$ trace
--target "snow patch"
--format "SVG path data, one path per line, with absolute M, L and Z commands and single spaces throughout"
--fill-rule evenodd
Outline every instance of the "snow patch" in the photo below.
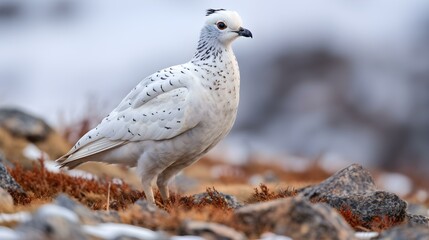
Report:
M 381 186 L 384 189 L 389 192 L 392 192 L 397 194 L 400 196 L 405 196 L 409 194 L 412 190 L 413 188 L 413 184 L 411 180 L 406 176 L 402 174 L 398 173 L 384 173 L 378 177 L 376 181 L 377 181 L 377 185 Z
M 356 232 L 355 235 L 356 238 L 361 239 L 371 239 L 375 237 L 378 237 L 379 235 L 379 233 L 375 232 Z
M 23 150 L 23 155 L 27 158 L 33 160 L 45 159 L 49 159 L 49 158 L 48 154 L 42 151 L 35 145 L 30 143 L 31 144 L 27 144 L 27 145 Z
M 0 213 L 0 223 L 13 222 L 22 222 L 27 221 L 31 219 L 31 214 L 28 212 L 19 212 L 15 213 L 9 213 L 11 214 L 5 213 Z M 1 237 L 0 239 L 2 239 Z
M 125 224 L 107 223 L 103 224 L 93 225 L 87 225 L 83 226 L 84 232 L 95 237 L 103 239 L 113 239 L 118 237 L 125 236 L 133 238 L 152 240 L 160 239 L 160 234 L 151 230 L 144 228 Z

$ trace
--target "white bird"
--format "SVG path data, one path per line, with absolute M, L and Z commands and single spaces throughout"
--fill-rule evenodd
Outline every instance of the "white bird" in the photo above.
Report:
M 242 21 L 237 12 L 223 9 L 208 9 L 206 15 L 206 22 L 201 31 L 197 49 L 192 59 L 187 63 L 163 69 L 143 79 L 99 125 L 84 135 L 69 152 L 57 160 L 62 167 L 73 168 L 88 161 L 95 161 L 107 163 L 123 164 L 129 166 L 136 166 L 141 179 L 146 198 L 150 203 L 155 204 L 152 188 L 152 183 L 157 177 L 157 184 L 164 202 L 169 199 L 168 181 L 181 170 L 197 161 L 204 154 L 219 142 L 231 129 L 236 118 L 239 99 L 240 75 L 237 61 L 231 47 L 232 42 L 240 36 L 252 37 L 252 33 L 242 27 Z

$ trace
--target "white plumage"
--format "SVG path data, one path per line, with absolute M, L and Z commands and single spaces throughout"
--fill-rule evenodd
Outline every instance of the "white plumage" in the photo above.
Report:
M 130 166 L 136 166 L 142 179 L 143 188 L 149 202 L 154 203 L 153 193 L 151 187 L 151 182 L 156 178 L 163 200 L 167 200 L 169 196 L 167 185 L 170 178 L 183 169 L 196 161 L 224 137 L 230 130 L 235 120 L 239 97 L 239 84 L 240 80 L 238 64 L 231 48 L 231 42 L 239 36 L 252 37 L 251 32 L 241 27 L 241 20 L 237 12 L 220 9 L 208 9 L 206 17 L 206 23 L 202 30 L 196 53 L 190 62 L 161 70 L 147 77 L 136 86 L 106 118 L 96 127 L 84 135 L 67 154 L 57 160 L 62 166 L 73 168 L 87 161 L 94 161 L 124 164 Z

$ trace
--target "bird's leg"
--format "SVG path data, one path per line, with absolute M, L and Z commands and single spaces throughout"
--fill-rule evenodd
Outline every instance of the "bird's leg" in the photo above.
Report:
M 158 176 L 157 181 L 157 185 L 159 189 L 163 202 L 165 203 L 169 200 L 169 196 L 168 183 L 169 177 L 164 174 L 165 172 L 167 170 L 163 170 L 165 171 L 163 172 Z
M 140 173 L 143 190 L 146 196 L 146 200 L 151 204 L 155 205 L 156 206 L 154 195 L 152 188 L 152 183 L 154 179 L 163 169 L 158 166 L 157 165 L 155 161 L 151 161 L 151 159 L 147 156 L 149 155 L 144 154 L 139 160 L 137 164 L 137 170 L 141 172 Z
M 189 162 L 175 163 L 171 165 L 165 169 L 158 175 L 157 180 L 157 185 L 160 191 L 162 198 L 163 202 L 165 203 L 170 200 L 169 199 L 168 183 L 171 178 L 184 168 L 190 165 L 196 161 L 187 161 Z
M 146 199 L 149 203 L 154 205 L 155 207 L 156 205 L 152 188 L 152 182 L 155 177 L 154 171 L 144 171 L 142 177 L 142 185 L 144 193 L 145 193 Z
M 155 207 L 156 205 L 153 192 L 150 182 L 148 184 L 144 183 L 143 184 L 143 190 L 145 194 L 146 198 L 146 199 L 149 203 L 154 205 Z

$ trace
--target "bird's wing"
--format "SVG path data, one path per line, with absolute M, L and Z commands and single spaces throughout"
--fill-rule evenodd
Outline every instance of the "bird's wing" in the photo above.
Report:
M 129 141 L 162 140 L 172 138 L 196 126 L 200 120 L 195 112 L 197 105 L 193 100 L 195 100 L 191 94 L 191 88 L 196 84 L 196 80 L 193 74 L 188 70 L 181 66 L 174 67 L 165 69 L 150 76 L 134 88 L 115 110 L 112 111 L 100 124 L 97 128 L 100 135 L 113 141 Z
M 65 165 L 69 162 L 96 154 L 119 146 L 131 141 L 158 140 L 170 139 L 182 133 L 195 127 L 200 121 L 197 113 L 199 105 L 192 101 L 193 95 L 190 94 L 191 87 L 196 84 L 195 77 L 189 69 L 181 65 L 173 67 L 168 68 L 158 72 L 148 77 L 138 84 L 107 117 L 103 119 L 101 123 L 82 137 L 68 153 L 58 160 L 61 164 Z

